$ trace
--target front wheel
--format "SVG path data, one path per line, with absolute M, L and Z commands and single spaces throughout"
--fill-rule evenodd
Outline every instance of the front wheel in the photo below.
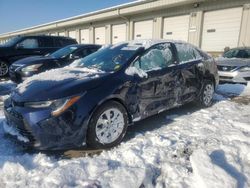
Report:
M 88 127 L 87 138 L 87 142 L 88 146 L 89 146 L 96 149 L 101 149 L 113 147 L 119 144 L 122 140 L 125 135 L 127 129 L 128 123 L 128 118 L 127 113 L 124 107 L 119 103 L 114 101 L 110 101 L 101 106 L 93 115 L 91 119 Z
M 205 81 L 199 97 L 198 102 L 202 107 L 208 107 L 212 105 L 213 98 L 214 92 L 214 85 L 212 81 Z
M 7 63 L 4 61 L 0 60 L 0 78 L 3 77 L 7 76 L 9 71 L 9 67 Z

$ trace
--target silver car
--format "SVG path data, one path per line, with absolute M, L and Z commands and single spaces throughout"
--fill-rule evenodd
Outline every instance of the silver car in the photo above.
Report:
M 221 82 L 240 83 L 247 84 L 248 81 L 250 81 L 250 48 L 244 47 L 240 48 L 235 48 L 228 51 L 223 54 L 223 56 L 216 59 L 217 65 L 220 81 Z

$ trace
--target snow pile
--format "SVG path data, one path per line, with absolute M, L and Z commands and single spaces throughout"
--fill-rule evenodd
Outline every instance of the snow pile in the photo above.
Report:
M 212 107 L 204 109 L 200 109 L 191 105 L 186 106 L 163 113 L 143 121 L 139 122 L 129 129 L 125 141 L 117 147 L 109 151 L 105 151 L 98 155 L 91 157 L 86 157 L 74 158 L 69 160 L 63 159 L 59 159 L 41 154 L 29 154 L 21 152 L 18 146 L 15 145 L 4 137 L 3 129 L 1 125 L 5 117 L 0 117 L 0 187 L 112 187 L 196 187 L 250 187 L 250 106 L 239 104 L 217 94 L 216 97 L 217 101 Z M 250 90 L 243 88 L 243 92 L 238 85 L 230 85 L 232 90 L 245 95 L 250 95 Z M 225 94 L 224 87 L 229 88 L 229 85 L 221 85 L 218 89 Z
M 23 142 L 25 143 L 29 142 L 29 139 L 21 135 L 16 129 L 12 127 L 7 125 L 5 121 L 3 121 L 1 122 L 5 133 L 7 133 L 13 136 L 16 136 L 18 140 Z

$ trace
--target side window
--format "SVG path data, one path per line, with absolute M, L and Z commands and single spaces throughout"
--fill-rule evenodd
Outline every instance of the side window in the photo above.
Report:
M 247 51 L 246 49 L 247 57 L 245 58 L 250 58 L 250 49 L 248 49 Z
M 34 38 L 29 38 L 25 39 L 17 45 L 25 49 L 32 49 L 40 47 L 39 46 L 38 40 Z
M 250 57 L 250 53 L 249 55 L 246 50 L 239 50 L 238 54 L 237 55 L 238 58 L 249 58 Z
M 41 41 L 41 46 L 44 47 L 54 47 L 53 39 L 52 38 L 48 38 L 45 37 L 40 39 Z
M 89 50 L 89 54 L 96 52 L 99 48 L 92 48 L 90 49 Z
M 60 42 L 61 45 L 63 46 L 72 45 L 70 44 L 75 44 L 76 42 L 74 40 L 70 39 L 61 39 Z
M 89 56 L 88 49 L 80 49 L 82 50 L 78 50 L 78 51 L 72 54 L 75 56 L 77 56 L 81 58 L 86 57 L 88 54 Z
M 64 43 L 62 39 L 54 39 L 54 43 L 55 47 L 63 47 L 64 45 Z
M 182 43 L 178 43 L 176 44 L 175 44 L 177 51 L 180 64 L 181 63 L 183 63 L 198 59 L 201 59 L 202 57 L 198 51 L 190 45 L 188 44 Z
M 164 44 L 161 44 L 157 45 L 152 48 L 149 49 L 145 54 L 141 56 L 140 61 L 135 63 L 134 66 L 141 69 L 145 71 L 155 70 L 165 68 L 173 64 L 174 64 L 174 57 L 172 53 L 171 47 L 172 46 L 168 43 Z

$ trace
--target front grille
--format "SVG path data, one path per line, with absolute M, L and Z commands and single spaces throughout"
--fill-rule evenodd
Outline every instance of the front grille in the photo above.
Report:
M 12 99 L 11 100 L 12 107 L 19 106 L 19 107 L 23 107 L 24 106 L 24 102 L 18 102 Z
M 28 138 L 30 142 L 34 143 L 35 141 L 34 137 L 33 137 L 32 133 L 25 128 L 17 127 L 17 131 L 23 136 Z
M 217 65 L 218 70 L 221 71 L 226 71 L 227 72 L 232 71 L 238 68 L 238 66 L 225 66 Z
M 10 67 L 11 72 L 12 71 L 15 71 L 16 69 L 20 67 L 21 66 L 13 65 L 13 63 Z
M 17 130 L 19 134 L 20 134 L 25 137 L 29 139 L 30 143 L 34 143 L 35 141 L 35 139 L 32 134 L 31 131 L 30 132 L 27 123 L 26 125 L 23 118 L 21 114 L 20 114 L 16 111 L 13 109 L 6 109 L 5 111 L 5 115 L 8 123 L 9 125 L 10 126 Z
M 8 113 L 13 117 L 16 119 L 20 120 L 21 122 L 23 118 L 22 117 L 19 113 L 14 110 L 9 110 Z
M 250 77 L 245 77 L 243 78 L 247 81 L 250 81 Z

